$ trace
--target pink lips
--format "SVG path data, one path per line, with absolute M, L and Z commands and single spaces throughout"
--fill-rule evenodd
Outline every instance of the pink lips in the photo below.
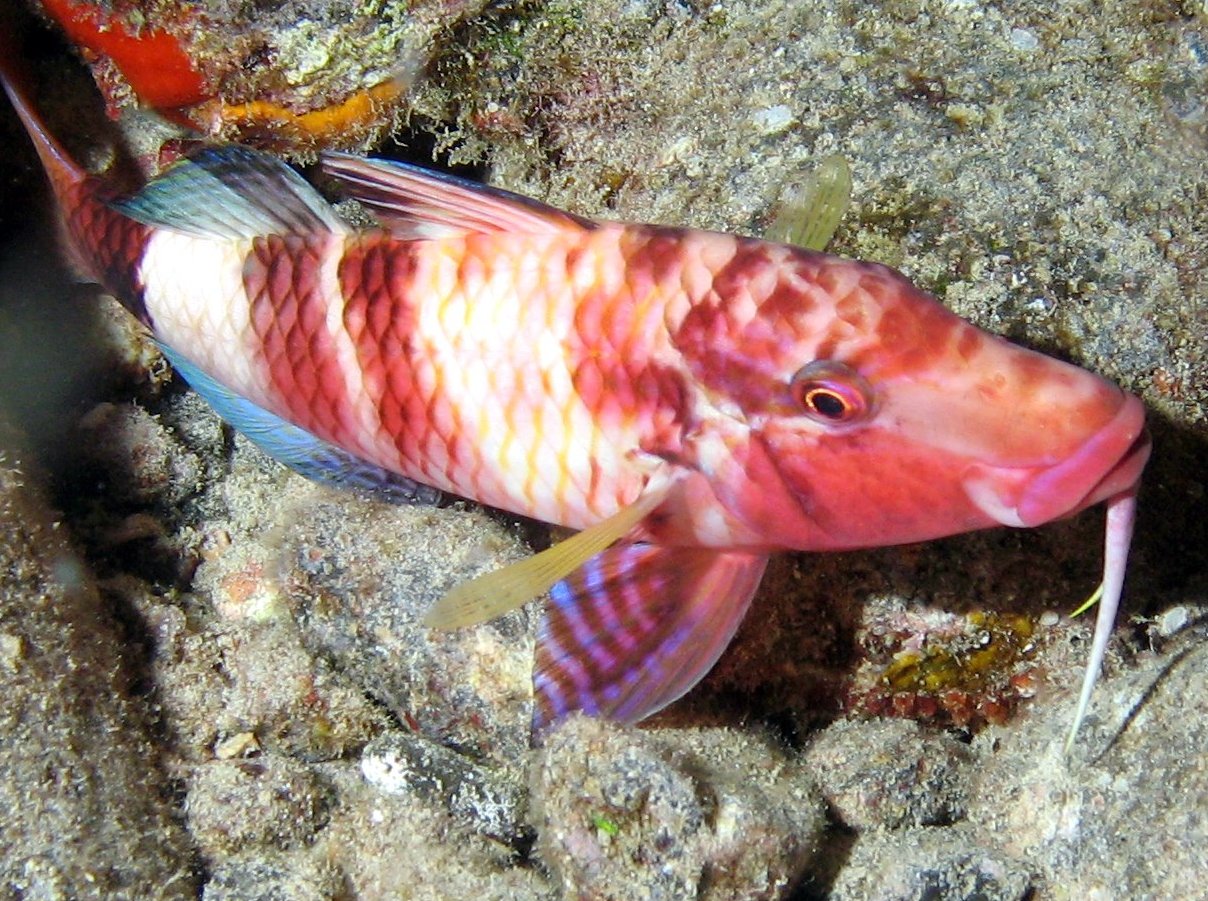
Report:
M 966 493 L 978 508 L 1000 524 L 1030 527 L 1071 515 L 1136 485 L 1150 452 L 1150 441 L 1144 430 L 1144 407 L 1136 397 L 1124 394 L 1123 402 L 1113 418 L 1062 462 L 1039 471 L 1030 467 L 1000 467 L 978 464 L 970 467 L 963 480 Z

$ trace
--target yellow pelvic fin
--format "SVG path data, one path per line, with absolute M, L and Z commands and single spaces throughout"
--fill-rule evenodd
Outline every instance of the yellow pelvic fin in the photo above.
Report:
M 782 190 L 776 215 L 764 235 L 766 239 L 822 252 L 830 242 L 850 204 L 852 184 L 850 170 L 846 161 L 841 155 L 835 154 L 824 158 L 814 170 L 802 179 L 788 182 Z
M 1102 581 L 1092 594 L 1075 610 L 1070 615 L 1071 619 L 1084 613 L 1096 604 L 1102 596 L 1103 592 L 1103 584 Z
M 475 625 L 498 617 L 536 597 L 629 532 L 666 498 L 673 484 L 673 479 L 652 478 L 635 502 L 602 521 L 535 555 L 457 585 L 436 602 L 424 618 L 424 624 L 431 628 L 449 629 Z

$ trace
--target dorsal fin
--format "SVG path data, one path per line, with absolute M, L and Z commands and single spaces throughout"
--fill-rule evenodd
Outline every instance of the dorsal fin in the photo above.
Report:
M 369 159 L 342 153 L 326 152 L 321 157 L 322 171 L 340 182 L 345 192 L 365 206 L 397 237 L 408 239 L 447 237 L 474 233 L 507 232 L 522 234 L 538 234 L 570 229 L 590 229 L 596 226 L 591 220 L 571 214 L 527 197 L 451 175 L 396 161 Z
M 231 145 L 205 149 L 174 164 L 132 197 L 112 204 L 123 213 L 146 224 L 204 237 L 239 238 L 345 230 L 345 226 L 318 192 L 281 160 L 246 147 Z

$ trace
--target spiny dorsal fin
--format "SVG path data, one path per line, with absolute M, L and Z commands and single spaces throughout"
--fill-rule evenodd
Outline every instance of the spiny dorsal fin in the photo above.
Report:
M 408 239 L 424 239 L 477 233 L 506 232 L 521 234 L 542 234 L 568 229 L 580 230 L 594 228 L 594 223 L 527 197 L 451 175 L 396 161 L 369 159 L 341 153 L 325 152 L 321 158 L 322 171 L 339 182 L 346 193 L 368 208 L 396 237 Z
M 731 640 L 761 580 L 768 558 L 765 554 L 638 544 L 611 547 L 554 587 L 538 637 L 533 679 L 534 693 L 533 733 L 537 734 L 576 710 L 632 724 L 668 705 L 692 688 L 712 667 Z
M 271 235 L 300 234 L 343 230 L 347 228 L 317 191 L 281 160 L 246 147 L 232 145 L 205 149 L 172 165 L 134 196 L 114 203 L 114 207 L 139 222 L 198 236 L 234 239 Z

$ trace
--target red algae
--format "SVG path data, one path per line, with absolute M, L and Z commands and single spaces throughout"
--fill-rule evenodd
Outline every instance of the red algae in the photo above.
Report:
M 167 4 L 152 0 L 125 0 L 117 5 L 84 0 L 41 0 L 41 8 L 89 63 L 111 117 L 117 119 L 134 101 L 202 137 L 251 145 L 281 153 L 304 157 L 326 148 L 365 149 L 377 142 L 396 124 L 437 29 L 447 20 L 420 4 L 389 3 L 375 14 L 337 4 L 299 16 L 292 7 L 248 8 L 222 2 Z
M 116 66 L 140 100 L 153 107 L 164 109 L 190 106 L 212 97 L 207 81 L 179 40 L 171 32 L 158 28 L 136 28 L 114 13 L 107 13 L 96 6 L 71 0 L 43 0 L 43 7 L 72 41 L 89 53 L 106 57 Z M 180 6 L 178 15 L 186 20 L 194 14 L 190 6 Z

